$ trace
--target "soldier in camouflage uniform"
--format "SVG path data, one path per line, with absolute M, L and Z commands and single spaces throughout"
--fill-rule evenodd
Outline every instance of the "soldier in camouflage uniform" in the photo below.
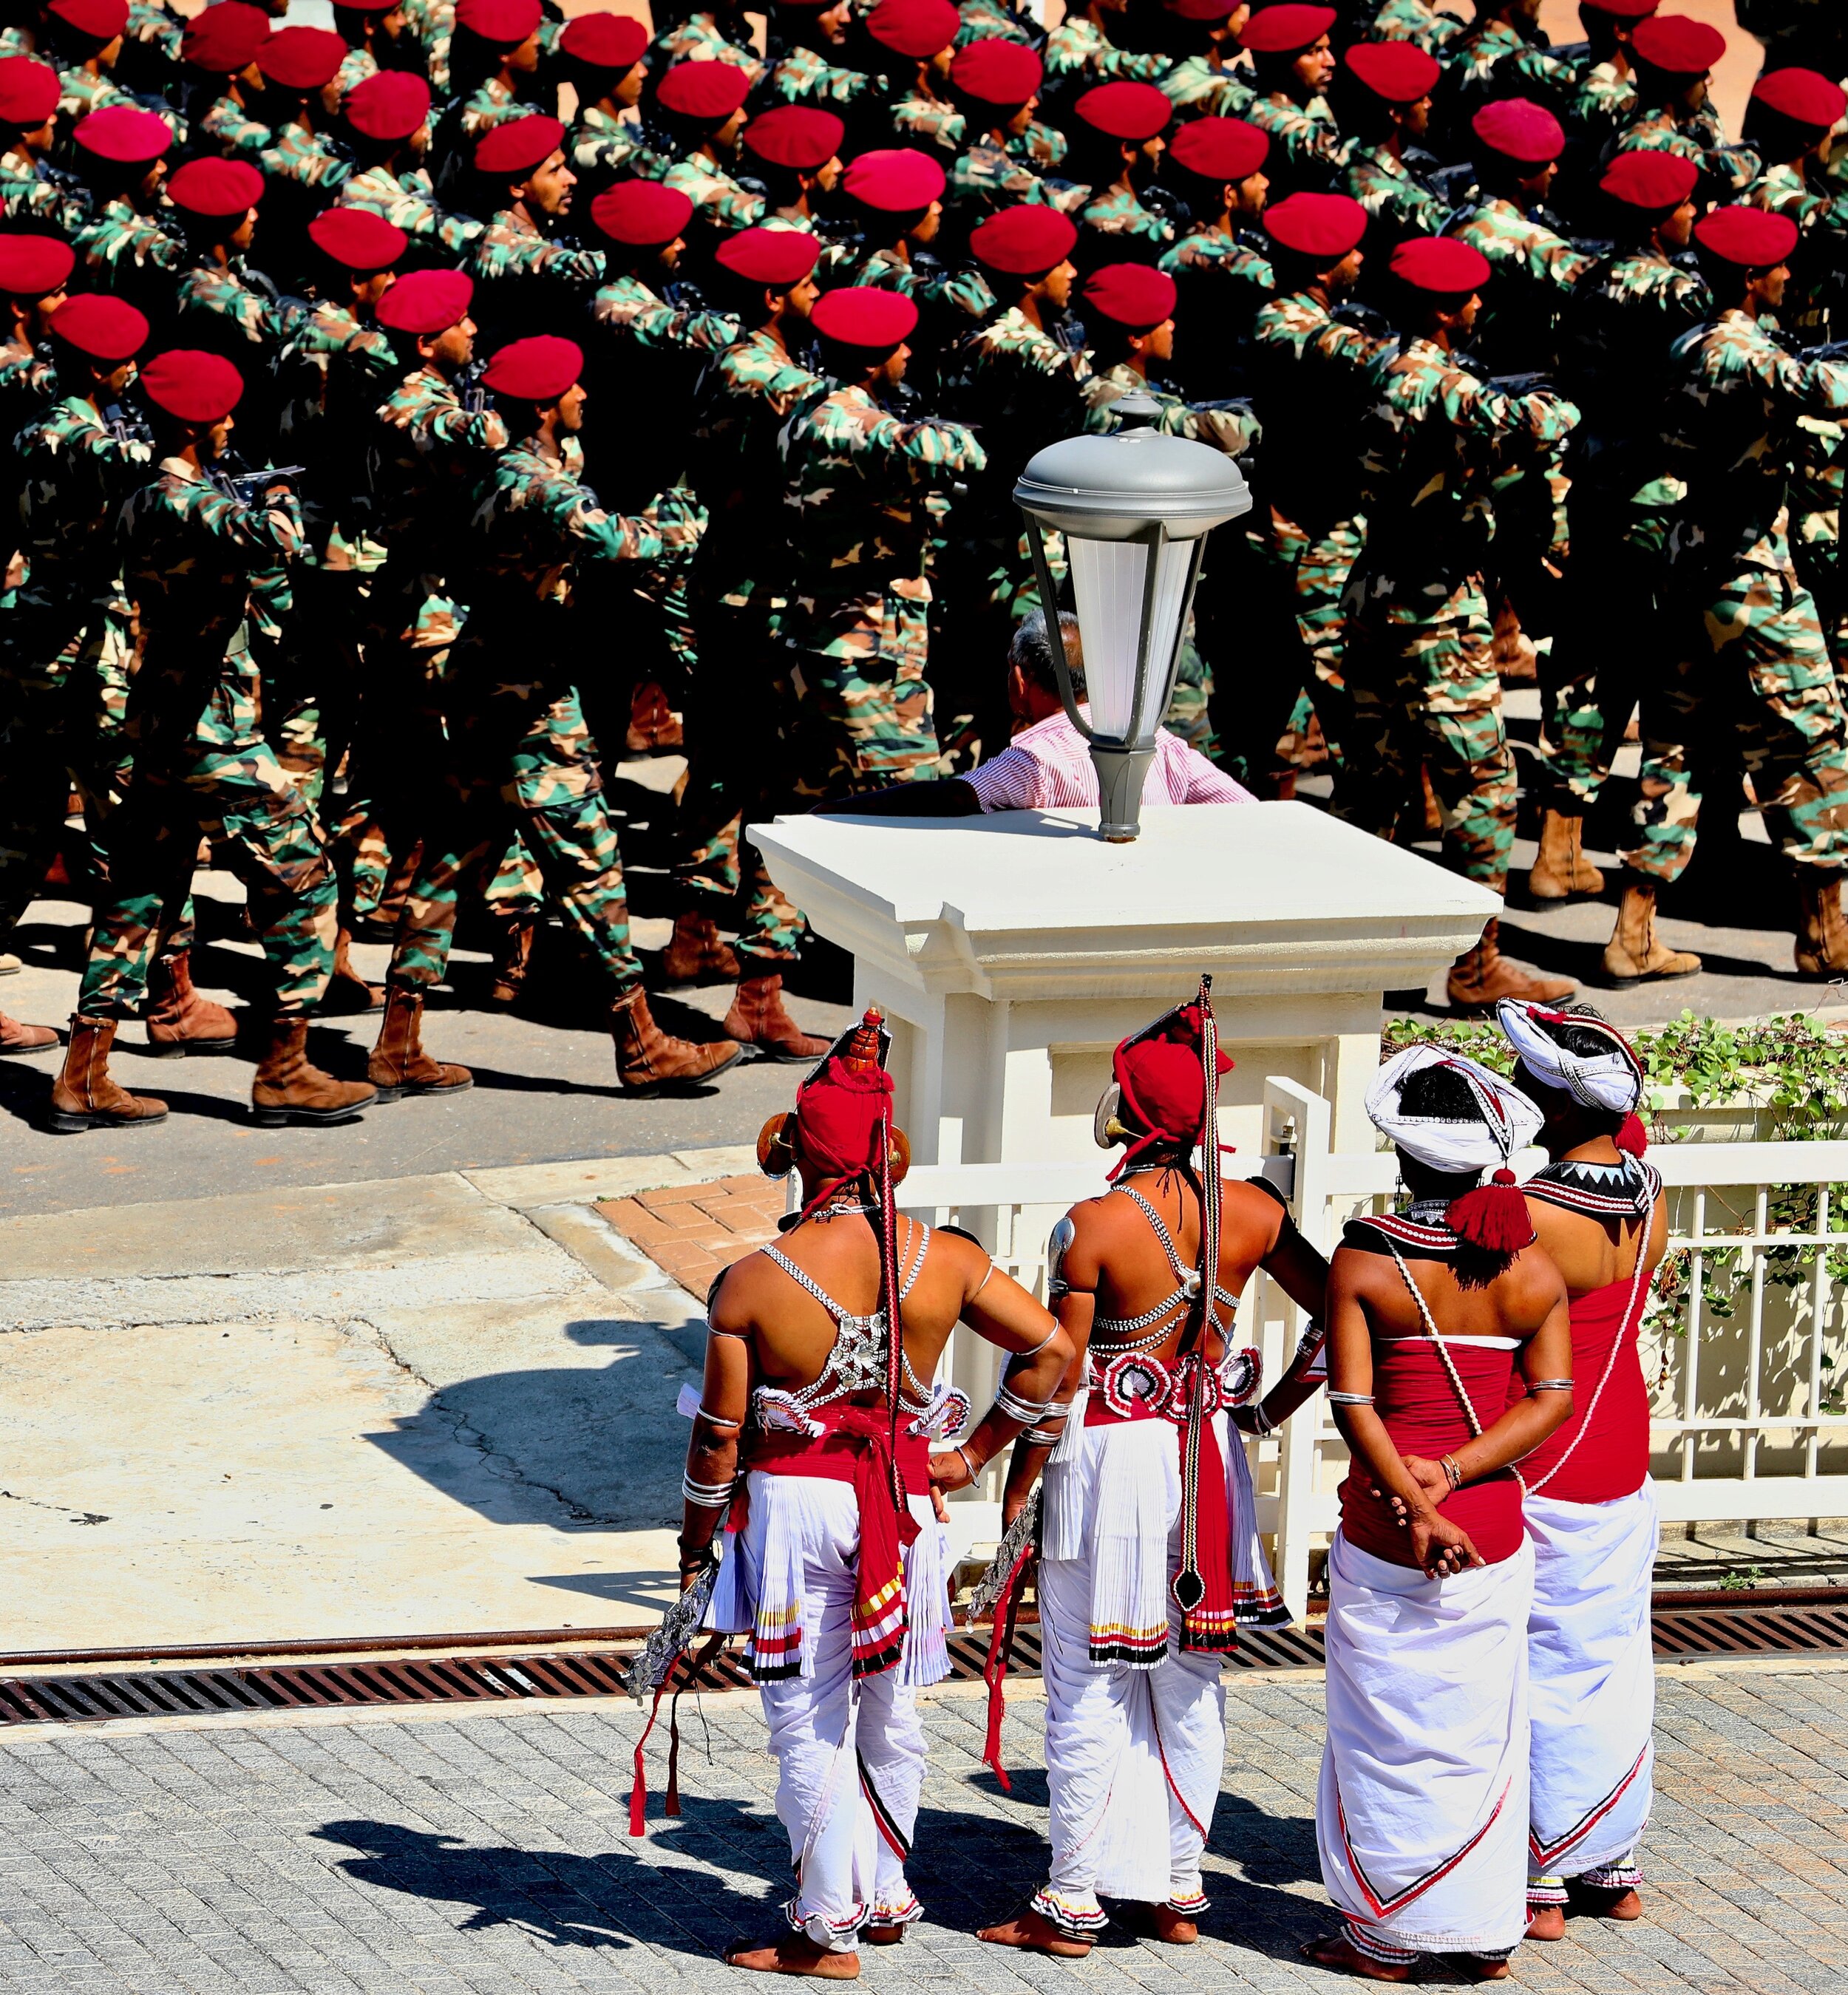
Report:
M 807 104 L 776 103 L 753 115 L 744 129 L 741 142 L 754 177 L 764 191 L 766 206 L 760 218 L 767 225 L 816 231 L 820 208 L 837 184 L 843 169 L 839 155 L 845 145 L 845 123 L 839 114 Z
M 1630 41 L 1637 22 L 1654 13 L 1661 0 L 1605 0 L 1602 5 L 1583 0 L 1579 13 L 1589 39 L 1586 58 L 1565 105 L 1568 122 L 1574 134 L 1594 156 L 1601 156 L 1635 116 L 1637 101 L 1630 55 Z
M 466 252 L 483 232 L 482 223 L 466 215 L 446 212 L 435 200 L 431 180 L 420 163 L 428 142 L 430 88 L 421 77 L 399 72 L 383 71 L 362 82 L 349 94 L 342 107 L 356 157 L 355 167 L 340 187 L 340 203 L 373 212 L 413 237 L 454 255 Z
M 1428 135 L 1434 91 L 1442 73 L 1438 60 L 1410 39 L 1358 44 L 1348 52 L 1345 72 L 1351 84 L 1344 115 L 1352 134 L 1342 187 L 1366 211 L 1370 225 L 1363 252 L 1369 264 L 1383 273 L 1399 244 L 1412 238 L 1441 234 L 1448 218 L 1448 206 L 1403 158 L 1407 146 L 1421 148 Z
M 1249 21 L 1241 39 L 1253 58 L 1255 96 L 1238 114 L 1266 132 L 1272 141 L 1270 178 L 1285 193 L 1304 188 L 1318 190 L 1337 185 L 1346 156 L 1346 145 L 1325 94 L 1338 68 L 1329 36 L 1337 17 L 1334 7 L 1288 4 L 1266 7 Z
M 1740 197 L 1752 205 L 1788 215 L 1798 225 L 1802 236 L 1792 259 L 1792 278 L 1779 323 L 1807 346 L 1848 332 L 1837 302 L 1848 263 L 1848 189 L 1830 179 L 1826 163 L 1832 132 L 1848 108 L 1848 93 L 1826 76 L 1804 69 L 1783 69 L 1762 76 L 1755 87 L 1746 117 L 1745 136 L 1765 166 Z
M 849 0 L 781 0 L 772 11 L 773 64 L 761 88 L 764 106 L 779 105 L 848 108 L 867 95 L 874 79 L 864 70 L 830 59 L 845 47 L 854 9 Z
M 749 72 L 737 66 L 708 61 L 685 61 L 678 64 L 661 78 L 656 93 L 656 106 L 661 115 L 675 160 L 661 177 L 664 184 L 687 194 L 710 230 L 720 233 L 755 225 L 764 215 L 764 200 L 740 185 L 732 173 L 745 119 L 743 106 L 751 86 Z
M 542 335 L 502 348 L 483 379 L 499 398 L 510 444 L 487 459 L 473 498 L 463 559 L 469 577 L 470 609 L 452 660 L 446 704 L 458 809 L 426 833 L 425 857 L 393 942 L 386 1018 L 368 1071 L 383 1095 L 448 1093 L 470 1084 L 467 1071 L 433 1060 L 421 1046 L 422 994 L 445 973 L 461 885 L 496 861 L 516 827 L 541 870 L 549 894 L 607 982 L 618 1077 L 626 1093 L 651 1094 L 709 1077 L 740 1057 L 734 1044 L 698 1046 L 665 1035 L 651 1018 L 630 941 L 620 851 L 576 686 L 570 581 L 580 565 L 658 560 L 667 554 L 665 502 L 656 518 L 609 514 L 582 480 L 582 354 L 572 342 Z
M 184 247 L 154 217 L 171 135 L 159 118 L 132 106 L 119 105 L 80 119 L 72 136 L 86 158 L 86 170 L 96 196 L 93 218 L 72 238 L 90 286 L 119 293 L 148 314 L 157 312 L 166 289 L 166 274 L 180 268 L 185 260 Z
M 189 346 L 218 351 L 255 370 L 259 364 L 252 349 L 262 349 L 263 362 L 271 362 L 304 311 L 300 303 L 281 300 L 273 282 L 249 269 L 246 259 L 255 235 L 264 180 L 257 168 L 243 160 L 205 158 L 190 161 L 171 176 L 167 194 L 178 218 L 177 228 L 188 251 L 188 266 L 178 276 L 173 294 L 178 333 Z
M 1168 67 L 1170 59 L 1159 51 L 1141 52 L 1120 49 L 1113 44 L 1109 31 L 1111 19 L 1126 12 L 1127 0 L 1087 0 L 1083 6 L 1070 9 L 1049 36 L 1043 54 L 1046 80 L 1053 88 L 1069 91 L 1108 81 L 1123 80 L 1157 83 Z
M 1369 31 L 1372 38 L 1382 41 L 1410 43 L 1430 54 L 1442 57 L 1453 42 L 1465 32 L 1465 25 L 1458 15 L 1432 5 L 1432 0 L 1386 0 L 1373 18 Z
M 338 73 L 344 45 L 329 31 L 297 26 L 274 31 L 257 52 L 256 65 L 265 81 L 265 112 L 271 122 L 272 139 L 256 163 L 279 185 L 277 193 L 299 211 L 336 193 L 352 174 L 352 163 L 329 137 L 334 122 L 321 94 Z
M 122 49 L 129 13 L 127 0 L 49 0 L 42 15 L 46 52 L 60 70 L 60 112 L 73 121 L 126 96 L 112 74 Z
M 1575 405 L 1548 393 L 1503 394 L 1472 375 L 1451 351 L 1468 333 L 1489 269 L 1480 253 L 1451 238 L 1408 242 L 1394 254 L 1393 274 L 1400 285 L 1401 337 L 1375 360 L 1363 463 L 1369 533 L 1348 588 L 1345 674 L 1352 704 L 1352 734 L 1336 793 L 1337 813 L 1384 837 L 1400 833 L 1424 763 L 1444 818 L 1443 861 L 1499 894 L 1505 885 L 1515 826 L 1516 773 L 1504 727 L 1482 568 L 1495 526 L 1489 480 L 1493 462 L 1518 438 L 1536 454 L 1554 450 L 1578 421 Z M 1453 966 L 1446 988 L 1458 1009 L 1479 1009 L 1508 994 L 1547 1002 L 1570 994 L 1571 984 L 1525 974 L 1499 956 L 1499 924 L 1491 922 L 1481 942 Z
M 606 13 L 581 15 L 564 26 L 558 43 L 566 77 L 574 86 L 577 105 L 566 142 L 567 160 L 589 195 L 593 196 L 616 178 L 633 173 L 658 179 L 672 162 L 653 153 L 636 111 L 641 101 L 645 75 L 646 31 L 631 17 Z
M 1191 222 L 1158 259 L 1158 267 L 1176 280 L 1180 323 L 1193 329 L 1192 341 L 1181 337 L 1176 355 L 1175 377 L 1190 396 L 1203 400 L 1242 392 L 1246 385 L 1249 338 L 1256 313 L 1273 293 L 1275 277 L 1260 236 L 1242 232 L 1255 230 L 1268 199 L 1269 180 L 1263 170 L 1269 146 L 1269 136 L 1242 119 L 1206 116 L 1180 126 L 1170 141 L 1168 184 L 1184 202 Z
M 1061 166 L 1068 149 L 1065 135 L 1037 122 L 1035 115 L 1043 71 L 1038 54 L 1012 42 L 988 38 L 960 50 L 950 65 L 947 81 L 963 115 L 958 151 L 950 171 L 946 201 L 966 228 L 1009 206 L 1025 202 L 1070 209 L 1082 202 L 1087 190 L 1047 177 Z
M 931 585 L 923 572 L 932 522 L 926 493 L 986 469 L 985 453 L 967 428 L 937 418 L 907 423 L 887 412 L 877 396 L 902 380 L 908 335 L 918 322 L 917 307 L 898 294 L 867 288 L 828 292 L 811 311 L 829 384 L 797 407 L 782 431 L 796 603 L 788 642 L 799 655 L 802 698 L 816 719 L 816 737 L 825 755 L 804 780 L 809 795 L 823 798 L 937 774 L 938 748 L 927 671 Z
M 962 21 L 950 0 L 881 0 L 864 20 L 867 36 L 882 53 L 882 65 L 888 71 L 890 132 L 902 144 L 953 156 L 961 141 L 964 119 L 947 94 L 949 72 Z
M 720 5 L 682 14 L 659 33 L 649 52 L 650 69 L 657 77 L 672 66 L 687 61 L 723 61 L 744 71 L 753 89 L 764 76 L 764 66 L 752 46 L 752 30 L 741 5 L 734 0 L 720 0 Z
M 1142 197 L 1153 186 L 1166 145 L 1163 136 L 1173 117 L 1169 100 L 1153 84 L 1124 81 L 1097 85 L 1084 92 L 1073 107 L 1074 145 L 1067 170 L 1088 184 L 1077 217 L 1081 226 L 1078 260 L 1089 267 L 1131 256 L 1152 263 L 1173 242 L 1175 231 L 1169 215 L 1146 204 Z
M 452 101 L 443 119 L 462 142 L 478 142 L 491 130 L 538 110 L 541 30 L 544 15 L 539 0 L 459 0 L 449 53 Z
M 493 335 L 503 340 L 511 334 L 582 314 L 583 297 L 604 281 L 607 270 L 602 251 L 562 239 L 559 232 L 568 225 L 577 180 L 565 162 L 562 122 L 543 114 L 535 114 L 495 126 L 476 144 L 473 156 L 477 182 L 498 201 L 485 228 L 472 246 L 468 267 L 476 286 L 476 311 Z
M 1725 52 L 1725 38 L 1716 29 L 1685 16 L 1657 16 L 1639 22 L 1632 35 L 1631 50 L 1637 96 L 1635 114 L 1620 131 L 1616 142 L 1620 149 L 1663 149 L 1693 160 L 1704 174 L 1709 197 L 1726 199 L 1741 191 L 1757 177 L 1760 163 L 1748 147 L 1729 142 L 1709 98 L 1709 72 Z
M 1694 760 L 1718 730 L 1738 741 L 1767 829 L 1793 867 L 1800 902 L 1795 956 L 1799 976 L 1829 977 L 1848 970 L 1848 927 L 1840 908 L 1843 867 L 1848 864 L 1848 719 L 1812 596 L 1798 579 L 1788 547 L 1788 503 L 1797 422 L 1805 415 L 1834 418 L 1848 407 L 1848 365 L 1791 358 L 1765 329 L 1781 299 L 1798 230 L 1789 217 L 1729 206 L 1696 223 L 1695 234 L 1719 314 L 1678 342 L 1671 355 L 1664 436 L 1668 465 L 1685 486 L 1669 548 L 1681 655 L 1665 685 L 1644 690 L 1643 785 L 1617 925 L 1605 960 L 1607 974 L 1626 980 L 1669 973 L 1652 931 L 1657 888 L 1684 870 L 1694 845 L 1701 802 Z
M 1445 157 L 1466 150 L 1471 120 L 1486 104 L 1512 95 L 1561 105 L 1577 83 L 1572 64 L 1541 47 L 1537 27 L 1541 0 L 1476 0 L 1475 18 L 1462 34 L 1448 41 L 1441 52 L 1445 74 L 1436 102 L 1434 125 Z
M 252 926 L 262 942 L 274 998 L 264 1052 L 252 1083 L 252 1115 L 260 1123 L 324 1125 L 349 1120 L 374 1099 L 369 1086 L 335 1081 L 306 1059 L 307 1023 L 331 973 L 335 898 L 332 870 L 310 810 L 259 732 L 259 684 L 251 659 L 247 613 L 252 568 L 285 562 L 301 545 L 301 513 L 286 486 L 273 483 L 248 502 L 213 476 L 243 383 L 231 362 L 210 353 L 174 350 L 142 373 L 143 393 L 155 412 L 157 478 L 130 498 L 121 524 L 126 584 L 136 605 L 143 651 L 129 707 L 136 761 L 127 796 L 110 825 L 108 885 L 99 901 L 64 1069 L 51 1094 L 47 1126 L 64 1133 L 163 1119 L 165 1104 L 129 1094 L 110 1078 L 107 1060 L 119 1021 L 133 1015 L 147 990 L 168 913 L 185 898 L 203 833 L 246 884 Z
M 180 53 L 186 66 L 216 84 L 220 93 L 191 123 L 192 143 L 232 155 L 259 153 L 273 142 L 271 129 L 250 114 L 251 101 L 259 96 L 263 85 L 254 59 L 271 27 L 268 13 L 245 0 L 220 0 L 186 26 Z
M 60 85 L 56 70 L 28 54 L 0 57 L 0 213 L 12 225 L 50 228 L 69 237 L 89 219 L 88 199 L 70 176 L 55 171 L 46 161 L 55 141 Z
M 1254 95 L 1249 70 L 1229 67 L 1228 60 L 1239 52 L 1238 36 L 1252 11 L 1245 0 L 1173 0 L 1165 10 L 1163 42 L 1173 57 L 1163 74 L 1153 79 L 1173 105 L 1178 117 L 1243 117 Z
M 1599 184 L 1618 234 L 1614 252 L 1587 271 L 1576 286 L 1563 324 L 1562 380 L 1584 417 L 1571 442 L 1569 511 L 1571 547 L 1560 624 L 1542 671 L 1541 827 L 1528 891 L 1537 901 L 1557 901 L 1602 891 L 1605 876 L 1583 856 L 1583 821 L 1602 792 L 1613 756 L 1643 688 L 1657 682 L 1672 664 L 1664 642 L 1668 542 L 1681 487 L 1666 469 L 1661 441 L 1661 385 L 1672 345 L 1711 312 L 1705 280 L 1671 260 L 1691 239 L 1699 168 L 1670 153 L 1633 152 L 1614 159 Z

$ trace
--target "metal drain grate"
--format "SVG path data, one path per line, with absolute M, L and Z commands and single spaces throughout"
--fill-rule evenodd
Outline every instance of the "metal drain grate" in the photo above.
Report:
M 388 1660 L 307 1661 L 191 1668 L 0 1676 L 0 1725 L 415 1704 L 485 1702 L 619 1695 L 630 1651 L 398 1657 Z M 1848 1590 L 1788 1591 L 1774 1596 L 1693 1594 L 1658 1595 L 1653 1614 L 1654 1649 L 1658 1660 L 1692 1661 L 1709 1657 L 1762 1654 L 1848 1655 Z M 1324 1660 L 1324 1628 L 1314 1620 L 1303 1626 L 1247 1631 L 1231 1663 L 1241 1671 L 1320 1666 Z M 979 1680 L 988 1655 L 988 1636 L 986 1630 L 954 1633 L 948 1643 L 953 1678 Z M 750 1681 L 738 1656 L 726 1651 L 700 1672 L 696 1688 L 714 1690 L 745 1688 Z M 1018 1629 L 1009 1674 L 1036 1676 L 1041 1667 L 1039 1629 L 1030 1622 Z M 623 1629 L 613 1635 L 638 1641 L 645 1631 Z

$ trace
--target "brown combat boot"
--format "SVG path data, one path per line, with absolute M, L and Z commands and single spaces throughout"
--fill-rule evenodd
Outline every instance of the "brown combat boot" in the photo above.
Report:
M 1813 979 L 1836 977 L 1848 971 L 1848 922 L 1845 922 L 1841 905 L 1843 877 L 1805 866 L 1798 870 L 1800 915 L 1795 948 L 1795 966 L 1799 977 Z
M 382 1104 L 393 1102 L 406 1094 L 428 1094 L 465 1091 L 472 1087 L 472 1075 L 463 1066 L 438 1062 L 422 1048 L 421 1025 L 425 999 L 421 989 L 396 984 L 388 987 L 386 1006 L 379 1039 L 369 1059 L 367 1077 Z
M 227 1055 L 235 1049 L 237 1022 L 227 1008 L 198 996 L 190 979 L 190 953 L 181 952 L 155 960 L 149 973 L 149 1004 L 144 1015 L 149 1055 L 162 1057 Z
M 19 1022 L 0 1012 L 0 1056 L 38 1052 L 57 1043 L 58 1034 L 55 1029 Z
M 1551 1003 L 1570 996 L 1577 987 L 1570 980 L 1535 976 L 1522 970 L 1500 955 L 1499 946 L 1499 920 L 1490 920 L 1479 944 L 1457 960 L 1448 975 L 1446 988 L 1448 1001 L 1457 1010 L 1468 1011 L 1488 1009 L 1504 997 L 1532 1002 Z
M 81 1133 L 94 1128 L 130 1128 L 163 1121 L 168 1114 L 167 1104 L 156 1098 L 134 1097 L 113 1080 L 108 1072 L 108 1059 L 117 1028 L 115 1020 L 72 1016 L 69 1044 L 63 1070 L 52 1090 L 46 1127 L 54 1133 Z
M 788 1012 L 783 1001 L 781 976 L 778 973 L 743 978 L 723 1022 L 726 1032 L 735 1041 L 757 1047 L 761 1059 L 788 1063 L 814 1062 L 827 1052 L 830 1041 L 804 1033 Z
M 511 1008 L 520 998 L 529 970 L 536 937 L 537 922 L 535 916 L 522 915 L 498 919 L 501 932 L 496 945 L 488 1003 L 496 1008 Z
M 1654 883 L 1631 881 L 1624 886 L 1613 936 L 1603 953 L 1603 969 L 1607 980 L 1618 985 L 1649 980 L 1666 980 L 1698 973 L 1702 967 L 1699 956 L 1671 949 L 1655 936 L 1656 891 Z
M 664 1033 L 652 1018 L 644 991 L 638 986 L 613 1001 L 610 1018 L 619 1081 L 625 1093 L 643 1097 L 709 1078 L 741 1058 L 744 1048 L 728 1040 L 699 1045 Z
M 315 1126 L 337 1124 L 353 1118 L 376 1100 L 376 1090 L 368 1083 L 339 1082 L 307 1061 L 305 1048 L 309 1021 L 302 1015 L 274 1018 L 269 1026 L 267 1047 L 252 1082 L 252 1111 L 254 1121 L 263 1127 L 279 1127 L 293 1124 Z
M 647 755 L 679 751 L 685 744 L 682 723 L 675 716 L 662 686 L 654 680 L 645 680 L 636 685 L 632 692 L 630 718 L 626 735 L 625 748 L 631 754 Z
M 370 984 L 352 963 L 350 956 L 351 935 L 342 927 L 337 933 L 331 980 L 319 1008 L 329 1015 L 361 1015 L 382 1010 L 385 1002 L 384 989 Z
M 661 960 L 659 974 L 663 985 L 684 985 L 738 980 L 742 973 L 740 963 L 733 949 L 720 938 L 716 921 L 710 917 L 690 910 L 676 916 L 672 936 Z
M 1582 848 L 1583 819 L 1578 816 L 1568 816 L 1549 809 L 1544 812 L 1537 857 L 1529 875 L 1529 894 L 1537 901 L 1555 902 L 1602 893 L 1606 883 L 1603 874 L 1584 857 Z

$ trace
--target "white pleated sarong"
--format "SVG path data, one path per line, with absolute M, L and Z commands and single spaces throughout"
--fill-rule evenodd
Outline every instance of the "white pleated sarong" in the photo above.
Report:
M 905 1925 L 922 1911 L 905 1877 L 926 1760 L 912 1686 L 947 1674 L 943 1630 L 949 1618 L 945 1537 L 926 1497 L 911 1499 L 921 1532 L 905 1554 L 906 1588 L 914 1629 L 901 1668 L 856 1681 L 851 1671 L 850 1620 L 860 1539 L 854 1487 L 848 1482 L 751 1471 L 748 1479 L 749 1523 L 727 1542 L 707 1626 L 755 1635 L 768 1624 L 799 1631 L 799 1670 L 758 1686 L 780 1772 L 776 1810 L 790 1837 L 799 1885 L 784 1908 L 791 1927 L 830 1950 L 852 1951 L 863 1924 Z
M 1530 1807 L 1530 1896 L 1536 1904 L 1565 1902 L 1565 1880 L 1582 1877 L 1617 1888 L 1639 1881 L 1630 1859 L 1648 1822 L 1653 1800 L 1654 1666 L 1650 1622 L 1651 1581 L 1660 1526 L 1653 1486 L 1647 1482 L 1632 1496 L 1589 1504 L 1528 1496 L 1523 1510 L 1535 1557 L 1534 1593 L 1529 1625 L 1532 1787 Z
M 1357 1947 L 1385 1960 L 1436 1952 L 1507 1953 L 1521 1941 L 1526 1923 L 1526 1839 L 1528 1819 L 1527 1625 L 1533 1590 L 1533 1550 L 1526 1543 L 1512 1558 L 1441 1581 L 1362 1552 L 1338 1531 L 1330 1556 L 1327 1649 L 1328 1738 L 1317 1794 L 1317 1825 L 1323 1880 Z
M 1167 1903 L 1192 1916 L 1205 1908 L 1200 1864 L 1221 1779 L 1225 1732 L 1220 1657 L 1179 1651 L 1180 1616 L 1167 1592 L 1179 1561 L 1180 1478 L 1173 1427 L 1160 1420 L 1085 1428 L 1076 1416 L 1046 1475 L 1038 1583 L 1047 1716 L 1046 1746 L 1052 1858 L 1048 1880 L 1032 1907 L 1067 1934 L 1087 1935 L 1104 1925 L 1099 1894 L 1147 1904 Z

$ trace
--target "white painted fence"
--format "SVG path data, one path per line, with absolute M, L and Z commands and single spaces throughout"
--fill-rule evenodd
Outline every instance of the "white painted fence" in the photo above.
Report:
M 1670 1202 L 1670 1253 L 1644 1325 L 1644 1361 L 1654 1389 L 1653 1466 L 1664 1519 L 1685 1523 L 1848 1517 L 1848 1142 L 1662 1144 L 1651 1151 Z M 899 1194 L 907 1210 L 967 1224 L 989 1244 L 998 1263 L 1037 1293 L 1043 1293 L 1046 1233 L 1070 1204 L 1101 1191 L 1111 1158 L 1079 1162 L 917 1167 Z M 1228 1175 L 1264 1175 L 1286 1193 L 1304 1234 L 1331 1252 L 1348 1217 L 1389 1207 L 1398 1187 L 1392 1154 L 1332 1152 L 1329 1103 L 1293 1082 L 1273 1076 L 1266 1088 L 1266 1154 L 1228 1158 Z M 1299 1615 L 1307 1602 L 1311 1550 L 1333 1531 L 1347 1454 L 1320 1396 L 1277 1436 L 1252 1447 L 1262 1530 L 1273 1539 L 1280 1586 Z M 1277 1377 L 1301 1328 L 1301 1315 L 1273 1284 L 1258 1277 L 1241 1303 L 1242 1337 L 1263 1349 L 1266 1379 Z M 959 1331 L 946 1364 L 979 1408 L 988 1403 L 997 1368 L 991 1349 Z M 957 1516 L 959 1548 L 994 1535 L 998 1468 Z

